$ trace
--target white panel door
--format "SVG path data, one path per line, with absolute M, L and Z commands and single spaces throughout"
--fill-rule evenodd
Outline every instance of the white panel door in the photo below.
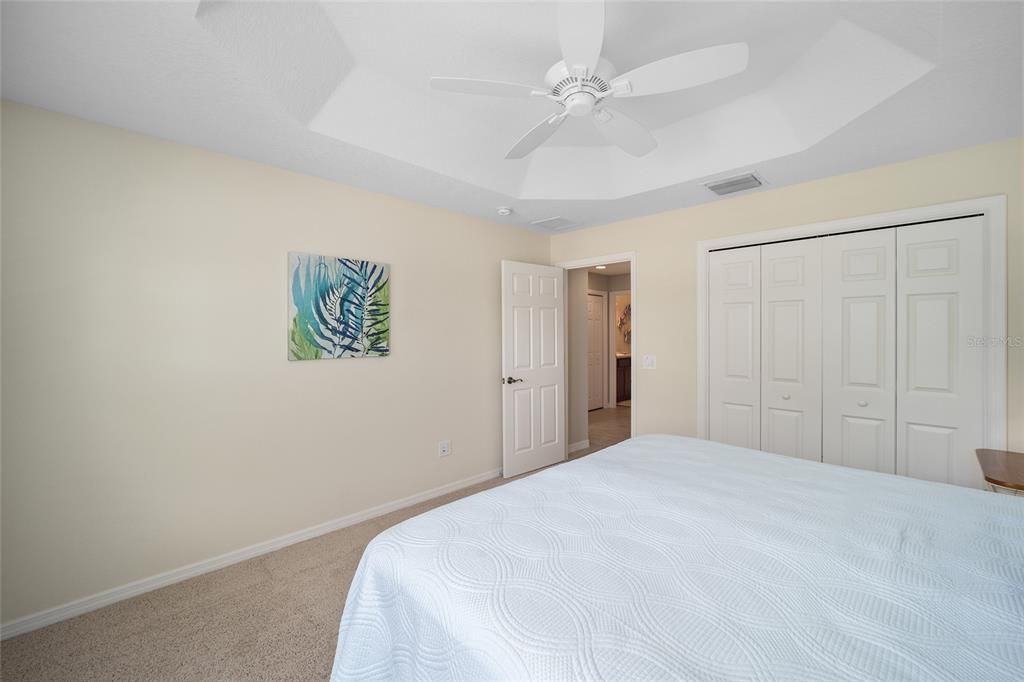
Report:
M 822 455 L 825 462 L 895 474 L 896 368 L 895 251 L 896 229 L 881 230 L 822 238 Z
M 563 286 L 564 269 L 502 260 L 503 476 L 510 477 L 564 460 L 566 456 L 566 443 L 563 425 L 565 417 L 565 350 Z
M 983 262 L 984 252 L 982 217 L 897 228 L 898 314 L 897 347 L 897 472 L 912 477 L 976 487 L 983 485 L 974 450 L 983 445 L 985 351 L 974 342 L 984 334 Z
M 608 337 L 608 327 L 605 319 L 607 306 L 605 297 L 592 294 L 587 294 L 587 331 L 588 393 L 588 409 L 592 410 L 604 407 L 606 397 L 607 365 L 605 358 L 605 347 Z
M 762 311 L 761 336 L 762 360 L 761 450 L 821 461 L 821 239 L 808 239 L 778 244 L 768 244 L 761 247 Z
M 760 246 L 754 246 L 709 253 L 709 325 L 710 331 L 709 376 L 709 436 L 711 440 L 756 449 L 761 448 L 760 401 L 761 354 L 760 347 L 761 300 Z

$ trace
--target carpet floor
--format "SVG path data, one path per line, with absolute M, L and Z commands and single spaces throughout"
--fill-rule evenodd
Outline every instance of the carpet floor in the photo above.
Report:
M 495 479 L 315 538 L 4 641 L 0 646 L 0 679 L 10 682 L 45 680 L 89 681 L 94 680 L 327 680 L 332 665 L 340 617 L 351 580 L 367 543 L 384 529 L 433 508 L 503 483 L 503 479 Z M 629 437 L 629 408 L 591 412 L 590 449 L 571 455 L 575 459 Z

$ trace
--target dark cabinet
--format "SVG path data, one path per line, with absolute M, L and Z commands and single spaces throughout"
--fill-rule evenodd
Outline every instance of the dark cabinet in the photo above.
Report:
M 631 400 L 631 357 L 616 357 L 616 402 Z

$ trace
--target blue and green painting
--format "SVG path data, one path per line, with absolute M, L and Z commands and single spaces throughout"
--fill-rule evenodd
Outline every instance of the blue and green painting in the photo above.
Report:
M 289 253 L 290 291 L 289 360 L 307 360 L 385 356 L 390 353 L 390 265 L 367 261 L 299 253 Z

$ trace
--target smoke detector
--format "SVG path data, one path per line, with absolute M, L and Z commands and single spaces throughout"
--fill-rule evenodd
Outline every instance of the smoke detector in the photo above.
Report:
M 504 217 L 510 216 L 513 212 L 510 207 L 501 206 L 496 209 L 498 215 Z

